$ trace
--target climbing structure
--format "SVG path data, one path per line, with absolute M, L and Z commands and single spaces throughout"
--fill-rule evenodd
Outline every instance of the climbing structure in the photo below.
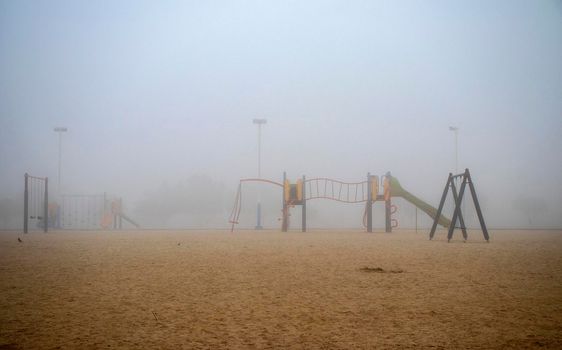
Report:
M 28 233 L 30 220 L 35 223 L 35 226 L 43 228 L 44 232 L 48 232 L 48 212 L 49 208 L 48 201 L 48 177 L 39 177 L 30 175 L 25 172 L 24 179 L 24 222 L 23 229 L 24 233 Z
M 367 232 L 372 232 L 372 204 L 378 201 L 384 202 L 385 210 L 385 232 L 392 232 L 392 228 L 398 227 L 398 221 L 392 217 L 398 208 L 391 203 L 392 197 L 400 197 L 411 203 L 433 218 L 437 218 L 439 224 L 446 227 L 450 224 L 450 220 L 437 214 L 437 210 L 425 202 L 403 189 L 399 182 L 388 172 L 380 178 L 383 185 L 379 187 L 379 177 L 368 174 L 365 181 L 355 182 L 345 182 L 328 178 L 316 178 L 306 179 L 305 176 L 293 183 L 289 181 L 284 173 L 282 183 L 263 179 L 242 179 L 239 184 L 234 206 L 230 216 L 231 232 L 238 223 L 242 205 L 242 184 L 249 182 L 260 182 L 267 183 L 282 187 L 283 191 L 282 198 L 282 222 L 281 229 L 284 233 L 289 229 L 290 215 L 290 209 L 297 206 L 301 206 L 302 214 L 301 228 L 303 233 L 307 230 L 306 216 L 307 202 L 316 199 L 326 199 L 346 203 L 365 203 L 365 209 L 363 217 L 363 223 L 366 228 Z M 382 193 L 378 192 L 382 186 Z
M 122 229 L 122 221 L 125 220 L 135 227 L 139 228 L 138 224 L 123 213 L 123 203 L 122 198 L 110 196 L 105 193 L 101 194 L 63 194 L 59 196 L 59 203 L 55 203 L 56 207 L 56 211 L 51 211 L 51 222 L 53 226 L 59 229 L 84 230 L 96 230 L 101 229 L 105 230 L 112 229 Z

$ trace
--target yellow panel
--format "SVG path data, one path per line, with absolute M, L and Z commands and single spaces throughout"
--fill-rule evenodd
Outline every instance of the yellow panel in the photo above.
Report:
M 379 180 L 378 176 L 371 176 L 371 197 L 372 201 L 376 201 L 379 190 Z
M 389 200 L 391 196 L 390 179 L 387 175 L 386 177 L 385 175 L 383 183 L 384 195 L 384 200 L 387 201 Z
M 289 202 L 290 200 L 290 190 L 291 188 L 289 180 L 286 179 L 284 183 L 284 196 L 285 202 Z
M 302 179 L 298 179 L 297 182 L 297 199 L 298 201 L 302 201 L 303 199 L 303 184 Z

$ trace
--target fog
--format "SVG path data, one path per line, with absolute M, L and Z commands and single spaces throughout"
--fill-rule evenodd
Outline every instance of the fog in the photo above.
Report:
M 253 118 L 267 118 L 262 130 L 261 177 L 281 182 L 284 170 L 292 181 L 302 177 L 327 177 L 345 181 L 364 181 L 368 172 L 379 176 L 390 170 L 407 190 L 437 207 L 449 172 L 455 172 L 455 136 L 448 126 L 458 127 L 458 169 L 470 168 L 489 227 L 562 227 L 562 5 L 560 1 L 473 1 L 459 2 L 299 1 L 181 2 L 103 1 L 1 1 L 0 10 L 0 228 L 22 227 L 23 175 L 49 176 L 51 194 L 110 194 L 122 197 L 127 214 L 146 227 L 174 228 L 181 227 L 229 228 L 228 220 L 240 178 L 257 177 L 258 140 Z M 244 184 L 240 227 L 254 227 L 257 196 L 263 201 L 264 227 L 280 227 L 281 190 L 268 185 Z M 310 227 L 361 227 L 362 206 L 317 200 L 308 203 Z M 414 227 L 414 206 L 397 199 L 400 227 Z M 61 189 L 57 186 L 59 139 L 53 128 L 61 125 L 69 129 L 62 136 Z M 374 205 L 375 225 L 382 228 L 383 206 L 379 203 Z M 466 205 L 468 225 L 477 225 L 470 201 Z M 432 221 L 419 213 L 419 226 L 427 228 Z M 299 221 L 297 209 L 292 220 Z

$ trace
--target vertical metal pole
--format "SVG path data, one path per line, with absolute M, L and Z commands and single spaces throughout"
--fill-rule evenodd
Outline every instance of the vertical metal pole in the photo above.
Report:
M 122 227 L 122 217 L 123 219 L 122 215 L 123 211 L 122 202 L 122 198 L 120 198 L 119 201 L 119 228 L 121 231 Z
M 484 237 L 488 243 L 489 241 L 489 235 L 487 229 L 481 210 L 474 186 L 468 169 L 466 169 L 466 172 L 468 179 L 469 186 L 477 214 L 481 227 Z
M 385 201 L 385 232 L 390 233 L 392 232 L 391 215 L 391 198 L 387 198 L 389 199 Z
M 113 216 L 113 229 L 117 229 L 117 211 L 116 213 L 117 205 L 117 201 L 115 198 L 111 203 L 111 209 Z
M 392 232 L 391 215 L 391 202 L 392 190 L 390 186 L 391 186 L 391 173 L 387 171 L 386 176 L 388 180 L 389 191 L 390 191 L 389 195 L 387 199 L 385 199 L 385 232 L 389 233 Z
M 282 201 L 283 205 L 282 214 L 282 232 L 287 232 L 288 228 L 288 208 L 287 204 L 285 200 L 286 172 L 284 172 L 283 175 L 283 182 Z
M 64 227 L 64 220 L 65 206 L 66 208 L 65 201 L 65 197 L 61 195 L 60 198 L 60 205 L 58 211 L 58 228 L 61 229 Z
M 418 232 L 418 209 L 416 205 L 415 210 L 415 231 L 417 235 Z
M 372 202 L 373 198 L 372 189 L 372 178 L 370 173 L 368 173 L 367 176 L 367 186 L 368 188 L 367 193 L 368 191 L 367 198 L 367 209 L 366 207 L 367 213 L 367 232 L 371 233 L 372 231 Z
M 453 180 L 452 179 L 452 173 L 449 173 L 448 179 L 444 189 L 438 209 L 434 219 L 430 233 L 430 235 L 429 239 L 431 240 L 433 237 L 435 233 L 439 219 L 441 215 L 442 211 L 447 195 L 450 184 Z
M 260 230 L 263 229 L 263 228 L 261 224 L 261 201 L 262 200 L 258 199 L 257 208 L 257 223 L 255 228 L 256 230 Z
M 459 221 L 461 227 L 463 238 L 466 242 L 467 238 L 467 233 L 465 223 L 463 218 L 462 211 L 461 207 L 459 207 L 459 211 L 458 215 Z M 453 180 L 451 184 L 452 191 L 454 202 L 456 203 L 458 197 L 456 187 Z
M 257 213 L 257 221 L 255 229 L 257 230 L 261 230 L 263 228 L 261 224 L 261 188 L 258 188 L 258 192 Z M 258 179 L 261 179 L 261 124 L 258 124 Z
M 258 124 L 258 178 L 261 178 L 261 124 Z
M 44 228 L 44 232 L 47 233 L 48 231 L 48 224 L 49 219 L 48 214 L 48 177 L 45 177 L 44 182 Z
M 29 205 L 29 200 L 28 179 L 28 175 L 29 174 L 25 173 L 24 178 L 24 227 L 24 233 L 28 233 L 28 219 L 29 213 L 28 215 Z
M 451 219 L 451 224 L 449 228 L 448 235 L 448 240 L 449 242 L 452 237 L 456 222 L 460 212 L 460 208 L 462 201 L 467 181 L 466 171 L 463 177 L 462 176 L 463 180 L 460 189 L 459 193 L 458 198 L 455 202 L 455 208 L 452 220 Z
M 302 232 L 306 232 L 307 228 L 306 221 L 306 186 L 305 177 L 303 174 L 302 179 L 302 225 L 301 223 Z
M 58 177 L 57 194 L 60 195 L 61 193 L 61 165 L 62 141 L 62 132 L 58 132 L 59 136 L 58 162 Z
M 458 128 L 456 128 L 454 132 L 455 132 L 455 175 L 458 174 Z

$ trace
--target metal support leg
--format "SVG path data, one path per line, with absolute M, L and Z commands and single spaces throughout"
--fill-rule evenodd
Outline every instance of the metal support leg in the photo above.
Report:
M 45 177 L 44 182 L 44 215 L 43 221 L 44 223 L 44 232 L 47 233 L 48 231 L 48 205 L 48 179 L 49 178 Z
M 367 185 L 368 191 L 366 207 L 367 213 L 367 232 L 371 233 L 372 231 L 372 195 L 371 191 L 372 187 L 372 183 L 371 185 L 372 179 L 370 173 L 368 173 L 367 176 Z
M 306 221 L 306 186 L 305 177 L 303 174 L 302 181 L 302 222 L 301 224 L 302 232 L 306 232 L 307 228 Z
M 24 176 L 25 181 L 24 188 L 24 233 L 28 233 L 28 226 L 29 206 L 29 200 L 28 179 L 28 175 L 26 172 Z
M 444 189 L 438 209 L 430 232 L 430 235 L 429 239 L 431 240 L 434 236 L 437 226 L 440 217 L 442 212 L 447 195 L 450 184 L 452 181 L 452 173 L 449 173 L 448 179 Z
M 474 204 L 484 237 L 485 238 L 488 243 L 489 241 L 489 235 L 487 229 L 481 210 L 479 203 L 473 183 L 468 169 L 466 169 L 470 191 L 473 198 Z
M 466 242 L 467 238 L 467 233 L 466 228 L 463 217 L 461 207 L 459 207 L 459 220 L 462 232 L 463 238 Z M 453 197 L 455 204 L 457 201 L 458 196 L 457 194 L 456 187 L 454 183 L 452 180 L 451 185 Z
M 453 216 L 450 227 L 449 226 L 448 236 L 448 240 L 449 242 L 452 237 L 453 233 L 456 223 L 458 217 L 461 210 L 460 209 L 467 181 L 467 179 L 466 174 L 463 178 L 463 179 L 459 193 L 458 198 L 455 202 L 455 208 Z

